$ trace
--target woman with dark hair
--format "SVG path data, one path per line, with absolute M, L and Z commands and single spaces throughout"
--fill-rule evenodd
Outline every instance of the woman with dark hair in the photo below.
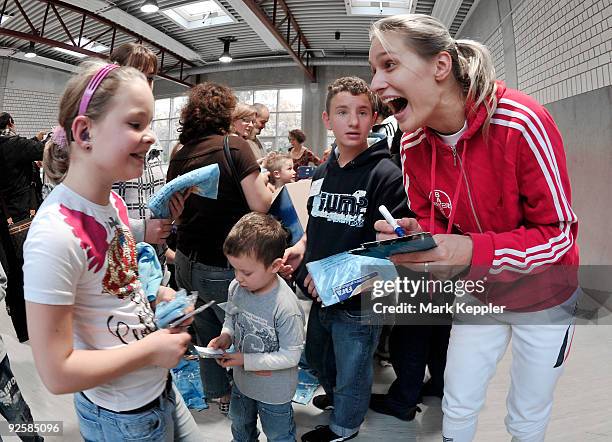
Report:
M 208 82 L 196 86 L 192 89 L 188 101 L 181 114 L 180 142 L 183 146 L 170 161 L 167 177 L 168 181 L 192 170 L 216 163 L 220 169 L 217 200 L 191 195 L 186 202 L 184 210 L 179 219 L 177 234 L 176 277 L 178 285 L 189 290 L 197 290 L 199 297 L 197 306 L 209 301 L 226 302 L 230 282 L 234 277 L 234 272 L 223 253 L 223 242 L 233 225 L 245 214 L 251 211 L 268 212 L 272 199 L 272 193 L 267 189 L 263 175 L 247 142 L 241 137 L 229 135 L 236 99 L 231 88 Z M 224 413 L 228 413 L 231 388 L 228 372 L 211 359 L 200 359 L 201 372 L 206 398 L 219 398 L 219 408 Z M 195 317 L 195 330 L 199 344 L 205 346 L 220 334 L 224 318 L 224 311 L 216 305 Z M 224 142 L 228 143 L 230 154 L 228 159 L 224 152 Z
M 309 149 L 303 145 L 306 139 L 306 137 L 303 131 L 299 129 L 294 129 L 289 132 L 288 138 L 291 146 L 289 149 L 290 155 L 293 161 L 293 167 L 297 174 L 298 167 L 311 165 L 318 166 L 322 161 Z

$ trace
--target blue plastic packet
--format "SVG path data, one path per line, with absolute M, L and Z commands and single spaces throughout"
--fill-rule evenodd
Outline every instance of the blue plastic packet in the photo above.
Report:
M 154 320 L 158 328 L 165 328 L 174 321 L 186 313 L 186 308 L 194 306 L 197 299 L 197 292 L 193 292 L 189 295 L 185 289 L 182 289 L 177 292 L 175 297 L 172 301 L 166 302 L 160 302 L 156 307 Z
M 154 194 L 149 201 L 149 208 L 154 218 L 165 219 L 170 218 L 169 202 L 173 194 L 182 191 L 194 186 L 194 193 L 200 196 L 213 199 L 217 199 L 219 175 L 219 167 L 217 163 L 199 168 L 177 177 L 166 184 Z
M 325 307 L 336 304 L 370 289 L 376 281 L 394 280 L 399 277 L 395 267 L 389 260 L 351 254 L 348 251 L 305 264 L 312 278 L 322 303 Z
M 182 396 L 188 408 L 200 411 L 208 408 L 200 374 L 199 363 L 197 360 L 190 360 L 182 359 L 177 366 L 171 370 L 174 383 Z
M 141 242 L 136 244 L 137 257 L 139 278 L 149 302 L 155 301 L 159 289 L 163 278 L 163 271 L 156 253 L 155 249 L 148 243 Z
M 309 403 L 313 399 L 314 395 L 320 384 L 316 376 L 312 374 L 307 370 L 300 368 L 298 370 L 298 384 L 292 401 L 300 404 L 305 405 Z

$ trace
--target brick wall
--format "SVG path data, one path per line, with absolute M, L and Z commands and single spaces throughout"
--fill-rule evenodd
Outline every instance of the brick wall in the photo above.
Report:
M 531 95 L 542 103 L 546 104 L 603 87 L 612 85 L 612 64 L 611 60 L 612 46 L 612 3 L 608 0 L 524 0 L 512 14 L 515 38 L 518 85 L 519 89 Z
M 488 48 L 493 56 L 496 73 L 496 78 L 500 80 L 505 80 L 504 52 L 503 43 L 503 35 L 500 26 L 495 31 L 484 43 Z
M 39 130 L 49 131 L 53 126 L 57 125 L 57 119 L 59 103 L 61 96 L 53 93 L 7 88 L 3 88 L 2 92 L 3 96 L 2 110 L 10 113 L 13 117 L 15 121 L 19 135 L 29 137 L 34 136 Z

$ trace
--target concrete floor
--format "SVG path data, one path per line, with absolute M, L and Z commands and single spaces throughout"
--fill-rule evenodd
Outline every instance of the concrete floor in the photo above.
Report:
M 548 430 L 547 441 L 612 441 L 611 399 L 612 393 L 612 325 L 594 326 L 578 326 L 565 372 L 558 385 L 552 419 Z M 49 393 L 42 384 L 34 366 L 30 347 L 17 342 L 3 302 L 0 306 L 0 332 L 6 344 L 15 376 L 36 420 L 60 420 L 64 422 L 64 437 L 48 437 L 47 440 L 81 441 L 73 407 L 71 395 L 54 396 Z M 369 412 L 356 441 L 441 441 L 441 417 L 440 400 L 431 399 L 422 406 L 423 410 L 412 423 L 403 422 L 391 417 Z M 488 442 L 510 440 L 503 423 L 505 412 L 505 395 L 509 385 L 510 351 L 499 364 L 497 373 L 489 386 L 486 405 L 480 417 L 476 441 Z M 208 410 L 193 413 L 203 435 L 202 441 L 231 441 L 230 423 L 228 419 L 221 416 L 214 403 Z M 294 408 L 298 431 L 300 435 L 318 425 L 327 423 L 328 412 L 321 412 L 312 405 L 304 406 L 295 404 Z M 373 392 L 384 392 L 394 376 L 392 369 L 377 366 Z M 17 437 L 2 437 L 7 441 L 17 441 Z

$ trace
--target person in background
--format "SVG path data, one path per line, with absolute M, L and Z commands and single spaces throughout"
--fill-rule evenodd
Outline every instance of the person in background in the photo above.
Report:
M 174 251 L 166 246 L 165 241 L 171 233 L 173 219 L 152 219 L 148 205 L 149 200 L 165 183 L 165 174 L 162 168 L 161 147 L 154 144 L 146 155 L 143 174 L 137 178 L 127 181 L 121 181 L 113 184 L 113 190 L 119 194 L 125 201 L 130 219 L 130 226 L 137 242 L 144 241 L 154 246 L 163 269 L 167 269 L 165 265 L 167 260 L 171 264 L 174 259 Z M 111 61 L 123 66 L 128 66 L 136 68 L 144 74 L 151 89 L 153 88 L 154 79 L 158 69 L 157 55 L 141 43 L 124 43 L 111 53 Z M 180 214 L 184 205 L 184 198 L 187 194 L 174 194 L 171 203 L 175 214 Z M 163 285 L 167 283 L 170 277 L 169 272 L 165 271 Z
M 322 161 L 309 149 L 302 144 L 306 141 L 306 137 L 303 131 L 299 129 L 294 129 L 289 132 L 288 138 L 290 145 L 289 152 L 294 164 L 293 167 L 297 173 L 298 167 L 311 165 L 318 166 Z
M 8 112 L 2 112 L 0 116 L 0 165 L 2 173 L 0 173 L 0 204 L 3 215 L 0 222 L 10 225 L 30 219 L 38 208 L 40 203 L 37 194 L 36 186 L 33 179 L 33 163 L 43 159 L 44 145 L 41 140 L 45 137 L 45 132 L 39 132 L 34 138 L 28 138 L 17 135 L 17 128 L 13 118 Z M 3 247 L 7 255 L 9 265 L 6 269 L 8 275 L 7 304 L 9 313 L 19 341 L 24 342 L 28 340 L 23 289 L 23 244 L 14 243 L 9 235 L 3 238 Z
M 209 342 L 209 347 L 227 350 L 233 343 L 235 352 L 225 354 L 218 361 L 222 367 L 232 367 L 234 380 L 230 409 L 231 427 L 234 441 L 241 442 L 254 441 L 258 439 L 257 416 L 268 441 L 295 441 L 296 429 L 291 401 L 295 393 L 298 381 L 298 364 L 304 343 L 304 314 L 296 296 L 284 280 L 277 275 L 287 243 L 287 233 L 279 222 L 271 216 L 257 213 L 251 213 L 242 217 L 231 230 L 225 241 L 223 250 L 234 269 L 236 277 L 229 286 L 228 303 L 240 308 L 228 310 L 220 335 Z
M 249 141 L 253 142 L 255 146 L 251 146 L 251 147 L 255 153 L 261 155 L 260 159 L 266 156 L 266 149 L 261 143 L 258 137 L 261 133 L 261 131 L 265 129 L 269 119 L 270 119 L 270 112 L 265 104 L 257 103 L 252 105 L 255 110 L 255 122 L 249 138 Z
M 6 208 L 6 214 L 10 220 L 9 224 L 18 222 L 31 216 L 31 210 L 38 209 L 38 201 L 32 179 L 33 171 L 33 162 L 42 161 L 44 148 L 42 140 L 46 134 L 43 130 L 31 139 L 17 135 L 17 128 L 13 118 L 8 112 L 2 112 L 0 116 L 0 162 L 3 172 L 0 176 L 0 196 L 3 200 Z
M 252 132 L 252 138 L 258 146 L 259 149 L 265 156 L 266 150 L 262 144 L 258 137 L 259 137 L 264 129 L 270 118 L 270 113 L 268 107 L 261 103 L 254 103 L 253 106 L 256 110 L 256 114 L 254 128 Z
M 231 134 L 238 136 L 247 141 L 247 143 L 251 149 L 258 163 L 263 157 L 263 152 L 258 147 L 256 143 L 250 141 L 255 125 L 256 110 L 253 106 L 243 103 L 237 103 L 237 104 L 232 115 L 232 120 L 230 128 Z
M 263 176 L 252 152 L 245 140 L 239 136 L 229 136 L 236 105 L 236 99 L 232 90 L 222 85 L 206 82 L 196 86 L 191 90 L 188 101 L 182 111 L 179 141 L 183 146 L 170 161 L 167 178 L 171 179 L 195 169 L 212 164 L 219 164 L 220 172 L 217 200 L 191 195 L 177 224 L 176 279 L 179 286 L 191 291 L 197 290 L 199 296 L 196 307 L 214 299 L 218 304 L 226 301 L 230 283 L 234 278 L 234 272 L 223 253 L 223 242 L 234 224 L 244 215 L 251 211 L 266 213 L 270 207 L 273 195 L 266 187 Z M 231 379 L 227 371 L 210 359 L 200 359 L 201 374 L 206 396 L 210 399 L 219 399 L 219 408 L 222 413 L 228 413 L 231 393 Z M 194 327 L 199 345 L 206 346 L 212 338 L 219 336 L 225 315 L 221 308 L 216 305 L 196 315 Z M 233 174 L 223 148 L 226 137 L 236 175 Z
M 276 152 L 270 152 L 263 162 L 264 168 L 270 173 L 269 177 L 269 181 L 273 186 L 276 191 L 286 184 L 289 183 L 295 182 L 296 173 L 293 167 L 293 161 L 289 155 Z
M 18 385 L 11 368 L 8 354 L 1 336 L 0 337 L 0 413 L 8 423 L 27 426 L 28 423 L 33 425 L 33 419 L 30 409 L 23 396 Z M 5 298 L 7 285 L 6 275 L 2 265 L 0 265 L 0 302 Z M 19 434 L 20 439 L 29 442 L 37 442 L 45 440 L 36 433 Z M 0 253 L 3 254 L 3 249 Z

